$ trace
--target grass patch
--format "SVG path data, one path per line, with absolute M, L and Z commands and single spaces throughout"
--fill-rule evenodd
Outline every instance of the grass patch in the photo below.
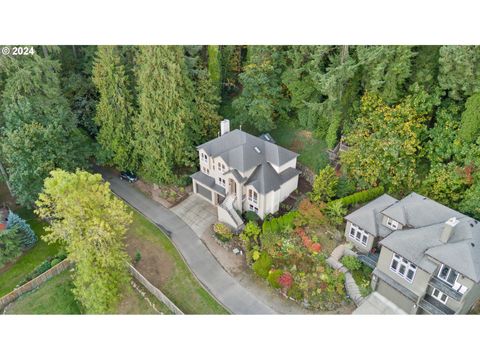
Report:
M 6 309 L 8 314 L 81 314 L 81 308 L 71 292 L 72 286 L 70 271 L 67 270 L 56 276 L 50 279 L 37 289 L 23 295 Z
M 327 146 L 325 141 L 314 137 L 313 132 L 296 128 L 287 123 L 280 123 L 277 128 L 270 132 L 278 145 L 287 148 L 300 154 L 298 160 L 301 163 L 309 168 L 316 173 L 317 172 L 328 164 L 328 156 L 326 152 Z
M 130 253 L 132 259 L 139 246 L 143 246 L 142 253 L 142 258 L 136 266 L 138 270 L 163 292 L 184 312 L 190 314 L 226 314 L 228 313 L 201 285 L 193 275 L 176 249 L 168 237 L 149 221 L 135 210 L 133 210 L 133 222 L 127 235 L 127 246 L 132 245 Z M 155 252 L 155 257 L 151 255 Z
M 50 279 L 38 288 L 22 296 L 7 308 L 7 314 L 62 314 L 67 315 L 84 313 L 81 307 L 72 294 L 73 285 L 71 277 L 71 272 L 67 270 L 56 276 Z M 147 301 L 130 285 L 125 288 L 117 308 L 115 314 L 158 314 Z M 146 297 L 153 303 L 158 311 L 164 314 L 171 314 L 171 311 L 162 303 L 151 294 L 146 291 L 140 284 L 136 283 L 139 288 L 146 293 Z

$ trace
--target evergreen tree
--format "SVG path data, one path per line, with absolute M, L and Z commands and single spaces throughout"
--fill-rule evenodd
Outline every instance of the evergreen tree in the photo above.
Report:
M 183 49 L 177 46 L 141 46 L 136 59 L 136 71 L 139 113 L 134 125 L 136 137 L 135 144 L 135 152 L 141 160 L 140 167 L 141 174 L 151 181 L 165 183 L 170 183 L 176 180 L 175 168 L 179 166 L 191 165 L 193 157 L 193 148 L 187 136 L 187 126 L 192 122 L 193 116 L 184 72 L 185 68 Z
M 462 115 L 460 127 L 458 131 L 458 136 L 460 141 L 468 143 L 475 143 L 480 135 L 480 92 L 474 94 L 468 98 L 465 104 L 465 110 Z
M 208 72 L 213 85 L 220 95 L 221 87 L 221 71 L 220 60 L 219 45 L 208 45 Z
M 133 150 L 134 136 L 132 127 L 133 121 L 132 96 L 129 91 L 128 85 L 128 81 L 118 48 L 113 46 L 99 46 L 93 69 L 93 81 L 98 90 L 100 96 L 95 117 L 95 122 L 99 128 L 99 132 L 97 136 L 97 140 L 100 145 L 103 152 L 103 158 L 124 170 L 134 170 L 135 166 L 132 154 Z
M 461 100 L 467 98 L 475 92 L 480 90 L 480 47 L 476 46 L 441 46 L 439 61 L 440 66 L 438 80 L 442 89 L 447 91 L 449 97 L 455 100 Z
M 61 92 L 59 77 L 59 64 L 55 61 L 35 55 L 7 65 L 4 69 L 7 75 L 5 86 L 1 99 L 2 129 L 1 157 L 4 161 L 7 171 L 11 188 L 19 203 L 26 206 L 31 206 L 41 190 L 43 180 L 51 170 L 56 168 L 73 169 L 87 165 L 87 159 L 91 153 L 91 149 L 86 137 L 76 126 L 77 122 Z

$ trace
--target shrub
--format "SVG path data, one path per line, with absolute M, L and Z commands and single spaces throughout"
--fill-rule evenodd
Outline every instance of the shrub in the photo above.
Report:
M 293 279 L 292 275 L 288 272 L 284 272 L 280 277 L 278 280 L 278 281 L 280 285 L 283 289 L 290 289 L 293 284 Z
M 362 263 L 354 256 L 345 256 L 341 259 L 341 263 L 350 271 L 353 271 L 358 270 L 362 267 Z
M 272 265 L 272 258 L 265 252 L 261 252 L 260 256 L 257 261 L 256 260 L 252 266 L 253 271 L 259 276 L 265 279 L 268 277 L 270 269 L 271 269 Z
M 222 223 L 215 223 L 213 228 L 216 236 L 219 240 L 223 242 L 227 242 L 231 240 L 233 238 L 233 234 L 230 228 L 226 225 Z
M 299 286 L 295 284 L 293 284 L 287 292 L 287 295 L 292 298 L 298 301 L 302 300 L 303 298 L 303 293 Z
M 279 280 L 283 272 L 283 271 L 278 269 L 274 270 L 273 269 L 269 271 L 267 278 L 268 283 L 274 288 L 280 288 L 281 286 L 279 282 Z
M 319 172 L 315 178 L 313 186 L 312 193 L 310 194 L 311 200 L 317 203 L 330 201 L 335 195 L 337 186 L 339 180 L 337 176 L 333 167 L 327 166 Z
M 344 205 L 342 206 L 348 207 L 352 205 L 360 204 L 368 202 L 376 198 L 384 193 L 384 189 L 383 186 L 372 188 L 367 190 L 361 191 L 345 197 L 333 201 L 339 201 Z M 329 203 L 327 206 L 331 204 Z
M 295 220 L 296 225 L 306 225 L 314 227 L 317 227 L 325 224 L 326 220 L 323 214 L 321 205 L 314 205 L 311 201 L 307 199 L 303 199 L 299 204 L 298 215 Z
M 248 222 L 252 221 L 258 223 L 261 221 L 261 220 L 257 213 L 256 213 L 252 211 L 247 211 L 244 216 L 246 221 Z
M 62 260 L 61 260 L 57 258 L 56 258 L 52 260 L 51 263 L 51 267 L 53 267 L 60 263 Z
M 6 263 L 14 259 L 20 255 L 22 251 L 22 234 L 19 225 L 15 225 L 0 232 L 0 268 Z
M 337 186 L 336 193 L 336 197 L 339 198 L 345 197 L 354 193 L 356 189 L 355 184 L 352 180 L 345 176 L 341 176 L 339 179 Z
M 262 231 L 265 233 L 271 232 L 275 233 L 276 232 L 280 232 L 288 228 L 294 228 L 294 221 L 298 215 L 298 211 L 292 211 L 287 213 L 282 216 L 276 218 L 272 218 L 269 220 L 265 220 L 262 225 Z
M 134 259 L 135 263 L 137 263 L 141 260 L 142 256 L 139 250 L 136 250 Z
M 347 212 L 347 209 L 344 207 L 342 202 L 337 200 L 338 201 L 333 201 L 327 204 L 325 208 L 325 212 L 331 223 L 335 225 L 339 225 L 343 223 L 343 219 Z
M 254 245 L 258 245 L 258 238 L 261 232 L 260 228 L 259 227 L 256 222 L 250 221 L 249 221 L 240 235 L 240 239 L 242 240 L 244 247 L 245 250 L 247 251 L 251 250 L 252 246 L 252 241 Z

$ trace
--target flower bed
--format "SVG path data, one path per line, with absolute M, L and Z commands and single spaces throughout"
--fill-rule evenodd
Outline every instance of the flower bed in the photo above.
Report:
M 278 289 L 283 295 L 302 303 L 307 307 L 315 310 L 328 311 L 334 310 L 348 303 L 344 285 L 345 278 L 343 273 L 330 267 L 325 261 L 329 254 L 325 248 L 329 250 L 332 246 L 323 246 L 322 241 L 325 245 L 327 236 L 325 231 L 327 226 L 320 210 L 311 204 L 303 204 L 298 211 L 288 213 L 276 219 L 271 219 L 263 223 L 263 231 L 253 222 L 248 223 L 240 237 L 247 255 L 247 260 L 251 265 L 254 272 L 260 277 L 264 278 L 271 287 Z M 321 238 L 317 235 L 320 229 L 324 230 Z M 332 238 L 328 241 L 336 242 Z

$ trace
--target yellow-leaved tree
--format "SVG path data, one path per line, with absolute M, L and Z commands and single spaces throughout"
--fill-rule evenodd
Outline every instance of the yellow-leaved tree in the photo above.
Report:
M 127 254 L 124 247 L 124 238 L 132 218 L 125 204 L 114 196 L 110 190 L 108 183 L 104 182 L 99 174 L 93 174 L 80 170 L 73 173 L 62 170 L 55 170 L 50 172 L 50 176 L 45 179 L 43 191 L 36 202 L 37 208 L 34 213 L 50 222 L 42 239 L 48 243 L 60 243 L 65 247 L 69 259 L 75 263 L 75 269 L 73 279 L 74 287 L 73 291 L 76 298 L 83 306 L 87 313 L 98 314 L 110 313 L 114 311 L 124 286 L 128 284 Z

